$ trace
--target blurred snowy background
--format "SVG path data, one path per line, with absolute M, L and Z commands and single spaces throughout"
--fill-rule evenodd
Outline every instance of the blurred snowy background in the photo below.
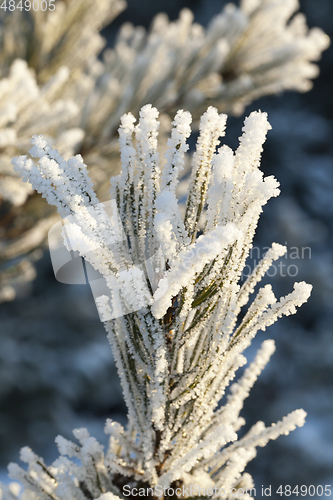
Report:
M 333 77 L 333 49 L 329 48 L 319 63 L 321 73 L 310 93 L 291 93 L 259 99 L 246 109 L 246 114 L 255 109 L 267 110 L 272 128 L 268 135 L 262 165 L 265 175 L 275 175 L 281 184 L 281 195 L 268 203 L 262 216 L 255 243 L 261 250 L 273 241 L 288 245 L 289 260 L 284 260 L 284 275 L 288 265 L 296 265 L 290 278 L 277 276 L 268 279 L 279 296 L 292 290 L 292 282 L 305 280 L 315 286 L 309 302 L 294 316 L 280 321 L 264 333 L 260 333 L 249 352 L 249 360 L 263 338 L 275 338 L 277 346 L 277 352 L 252 391 L 243 413 L 249 426 L 260 418 L 269 424 L 296 408 L 303 407 L 308 413 L 307 424 L 290 436 L 281 438 L 260 451 L 249 467 L 257 485 L 273 485 L 273 490 L 281 484 L 333 484 L 333 216 Z M 125 408 L 115 368 L 110 359 L 110 349 L 88 285 L 63 285 L 54 279 L 49 252 L 45 251 L 41 259 L 37 261 L 37 275 L 27 293 L 21 293 L 16 300 L 0 304 L 1 341 L 0 348 L 0 467 L 3 471 L 9 461 L 17 461 L 20 447 L 28 445 L 48 461 L 56 457 L 54 438 L 58 433 L 70 438 L 73 427 L 87 426 L 92 434 L 103 442 L 103 425 L 107 416 L 125 422 Z M 118 29 L 124 21 L 148 27 L 153 16 L 162 10 L 175 20 L 182 7 L 190 7 L 201 24 L 206 25 L 224 4 L 221 0 L 140 0 L 128 0 L 128 8 L 103 33 L 111 47 Z M 333 0 L 301 0 L 301 11 L 306 14 L 308 25 L 321 27 L 332 39 L 333 33 Z M 229 117 L 226 143 L 234 148 L 241 133 L 242 117 Z M 300 255 L 304 247 L 312 249 L 305 252 L 305 258 L 294 259 L 296 247 Z

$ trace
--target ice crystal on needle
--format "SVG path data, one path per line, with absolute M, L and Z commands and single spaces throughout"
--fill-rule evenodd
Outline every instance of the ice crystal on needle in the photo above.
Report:
M 270 127 L 265 113 L 255 112 L 246 118 L 239 147 L 235 152 L 220 143 L 227 119 L 211 106 L 201 118 L 196 151 L 193 156 L 192 169 L 184 219 L 176 197 L 178 175 L 184 165 L 191 120 L 191 114 L 181 110 L 176 113 L 163 169 L 157 151 L 158 111 L 149 104 L 142 108 L 138 125 L 131 113 L 122 117 L 119 133 L 123 169 L 119 176 L 111 178 L 111 195 L 117 209 L 110 215 L 96 197 L 81 157 L 77 156 L 66 161 L 39 136 L 34 136 L 31 156 L 39 158 L 37 164 L 25 156 L 14 159 L 14 166 L 65 218 L 64 234 L 67 247 L 78 251 L 103 277 L 106 291 L 96 300 L 116 361 L 128 410 L 128 428 L 108 420 L 104 430 L 110 437 L 107 451 L 84 429 L 73 431 L 79 445 L 58 436 L 57 443 L 61 456 L 50 468 L 28 448 L 22 450 L 21 459 L 29 465 L 26 471 L 11 463 L 10 476 L 24 484 L 24 498 L 64 500 L 71 499 L 112 499 L 123 494 L 122 488 L 127 484 L 149 487 L 197 484 L 198 480 L 225 491 L 224 498 L 229 498 L 233 487 L 240 484 L 251 485 L 251 478 L 244 470 L 248 462 L 254 458 L 257 447 L 304 424 L 305 412 L 298 409 L 270 428 L 258 421 L 240 440 L 236 432 L 246 423 L 240 414 L 244 401 L 275 349 L 273 340 L 265 340 L 254 360 L 241 377 L 230 385 L 238 369 L 247 362 L 243 352 L 259 330 L 264 330 L 281 316 L 293 314 L 310 296 L 311 284 L 295 283 L 293 292 L 277 300 L 270 284 L 260 288 L 241 320 L 238 315 L 271 263 L 285 253 L 285 246 L 274 244 L 244 283 L 240 281 L 262 208 L 270 198 L 279 195 L 278 182 L 271 176 L 265 178 L 259 168 L 262 146 Z M 15 492 L 3 488 L 3 499 L 16 499 Z M 126 315 L 114 314 L 117 303 L 120 308 L 127 306 Z M 218 405 L 227 391 L 225 405 Z

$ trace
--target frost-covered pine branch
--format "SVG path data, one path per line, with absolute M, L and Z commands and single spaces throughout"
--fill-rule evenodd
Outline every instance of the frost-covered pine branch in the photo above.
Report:
M 32 280 L 36 274 L 33 264 L 37 252 L 32 252 L 44 243 L 47 232 L 57 219 L 55 214 L 46 209 L 36 198 L 31 184 L 23 183 L 12 167 L 11 160 L 13 154 L 23 154 L 29 146 L 30 138 L 33 133 L 43 132 L 50 142 L 68 158 L 80 150 L 85 133 L 83 129 L 77 126 L 76 122 L 81 109 L 72 99 L 59 97 L 60 91 L 70 79 L 70 70 L 63 66 L 43 86 L 37 83 L 34 71 L 28 67 L 25 60 L 16 59 L 11 66 L 7 77 L 0 79 L 0 204 L 2 208 L 3 218 L 1 228 L 4 233 L 0 246 L 0 261 L 5 263 L 0 272 L 0 302 L 15 298 L 17 292 L 20 293 L 21 285 Z M 21 272 L 25 261 L 32 272 Z M 33 219 L 32 223 L 24 217 L 28 211 Z M 11 232 L 13 221 L 18 231 Z
M 97 32 L 116 17 L 126 4 L 121 0 L 102 0 L 95 3 L 88 0 L 56 1 L 54 10 L 50 7 L 46 11 L 30 9 L 1 9 L 0 16 L 0 168 L 0 201 L 2 212 L 5 216 L 1 228 L 5 235 L 0 246 L 0 261 L 5 262 L 0 271 L 0 302 L 20 296 L 24 288 L 36 275 L 33 263 L 41 253 L 35 250 L 44 245 L 48 231 L 56 219 L 49 209 L 34 196 L 31 185 L 23 184 L 11 167 L 11 157 L 26 152 L 32 133 L 43 133 L 48 139 L 67 158 L 80 151 L 87 133 L 83 126 L 83 109 L 90 93 L 94 87 L 103 66 L 96 58 L 106 42 Z M 92 166 L 102 163 L 95 158 L 91 162 Z M 13 218 L 17 230 L 11 231 Z M 21 272 L 26 268 L 32 272 Z M 30 213 L 28 220 L 24 215 Z
M 87 0 L 58 1 L 53 10 L 1 10 L 0 15 L 0 117 L 0 173 L 1 177 L 0 200 L 4 200 L 15 207 L 24 204 L 32 190 L 30 185 L 24 186 L 12 170 L 10 160 L 14 153 L 20 154 L 27 150 L 32 133 L 43 133 L 65 157 L 70 157 L 81 149 L 86 135 L 83 125 L 83 108 L 103 68 L 103 64 L 98 64 L 97 57 L 106 43 L 97 31 L 115 18 L 126 5 L 122 0 L 102 0 L 95 5 Z
M 56 97 L 63 85 L 70 77 L 69 70 L 63 67 L 43 87 L 37 84 L 34 73 L 23 60 L 16 60 L 11 66 L 8 77 L 0 80 L 0 104 L 1 116 L 0 145 L 2 149 L 1 158 L 1 174 L 0 197 L 15 206 L 21 206 L 33 191 L 31 185 L 22 183 L 10 166 L 11 159 L 13 151 L 25 151 L 29 143 L 29 138 L 36 129 L 43 130 L 47 137 L 54 138 L 52 142 L 54 146 L 60 148 L 65 155 L 72 156 L 81 144 L 84 136 L 84 130 L 70 126 L 79 113 L 79 107 L 73 100 L 65 99 L 60 99 Z
M 296 283 L 292 292 L 278 300 L 269 285 L 260 288 L 242 318 L 238 319 L 239 313 L 270 264 L 286 250 L 275 243 L 242 286 L 240 280 L 262 208 L 270 198 L 279 195 L 278 182 L 271 176 L 265 178 L 259 168 L 263 142 L 270 127 L 265 113 L 255 112 L 246 118 L 239 147 L 235 152 L 219 142 L 225 131 L 226 117 L 210 106 L 201 118 L 196 151 L 193 157 L 185 217 L 181 215 L 176 193 L 179 173 L 184 165 L 191 120 L 191 114 L 180 109 L 175 116 L 164 164 L 157 153 L 158 111 L 149 104 L 141 109 L 138 125 L 131 114 L 123 115 L 119 129 L 122 171 L 119 176 L 111 178 L 111 196 L 117 205 L 111 216 L 96 197 L 81 157 L 77 156 L 66 161 L 40 135 L 33 138 L 30 153 L 38 163 L 24 155 L 13 160 L 15 170 L 57 208 L 66 223 L 63 232 L 67 249 L 78 251 L 100 274 L 107 290 L 96 301 L 116 362 L 128 411 L 128 427 L 108 420 L 104 430 L 111 437 L 106 451 L 84 428 L 73 431 L 79 445 L 58 436 L 57 443 L 61 457 L 49 467 L 27 447 L 22 450 L 21 459 L 29 465 L 27 471 L 12 463 L 9 468 L 10 477 L 21 482 L 28 499 L 111 499 L 122 497 L 124 485 L 148 487 L 171 487 L 197 484 L 223 489 L 225 498 L 231 498 L 231 490 L 242 483 L 251 487 L 251 478 L 243 471 L 256 454 L 256 448 L 304 424 L 305 412 L 298 409 L 269 427 L 258 421 L 241 439 L 237 434 L 244 421 L 240 414 L 244 401 L 274 350 L 274 341 L 265 341 L 254 360 L 241 377 L 227 389 L 246 360 L 243 354 L 258 330 L 264 330 L 281 316 L 293 314 L 308 299 L 312 287 L 304 282 Z M 13 485 L 11 492 L 3 488 L 3 500 L 16 498 Z M 220 401 L 227 392 L 226 402 L 219 407 Z
M 109 134 L 117 128 L 120 116 L 127 111 L 137 114 L 142 105 L 151 102 L 161 111 L 173 114 L 180 107 L 190 110 L 196 121 L 209 104 L 216 106 L 220 112 L 239 114 L 244 111 L 245 106 L 261 96 L 273 94 L 290 89 L 304 92 L 312 87 L 312 79 L 318 75 L 318 67 L 312 62 L 319 59 L 322 51 L 329 46 L 329 39 L 319 28 L 308 30 L 304 15 L 300 13 L 295 14 L 299 7 L 298 0 L 242 0 L 240 7 L 230 4 L 226 5 L 222 12 L 214 17 L 206 29 L 193 21 L 193 13 L 187 9 L 181 11 L 178 21 L 170 22 L 164 13 L 156 16 L 148 33 L 141 27 L 135 27 L 127 23 L 121 29 L 114 49 L 106 51 L 104 57 L 106 68 L 103 78 L 103 93 L 98 97 L 101 87 L 96 87 L 96 99 L 102 99 L 107 108 L 99 106 L 103 110 L 104 134 Z M 107 105 L 105 97 L 105 91 L 110 97 Z M 111 85 L 113 90 L 107 91 L 107 85 Z
M 3 77 L 15 59 L 23 59 L 36 71 L 38 82 L 45 83 L 64 65 L 72 72 L 72 78 L 77 79 L 98 55 L 105 45 L 105 41 L 98 32 L 115 18 L 126 6 L 125 0 L 100 0 L 94 3 L 89 0 L 56 0 L 54 6 L 50 5 L 44 10 L 38 6 L 37 11 L 35 6 L 13 9 L 2 9 L 0 15 L 0 73 Z

